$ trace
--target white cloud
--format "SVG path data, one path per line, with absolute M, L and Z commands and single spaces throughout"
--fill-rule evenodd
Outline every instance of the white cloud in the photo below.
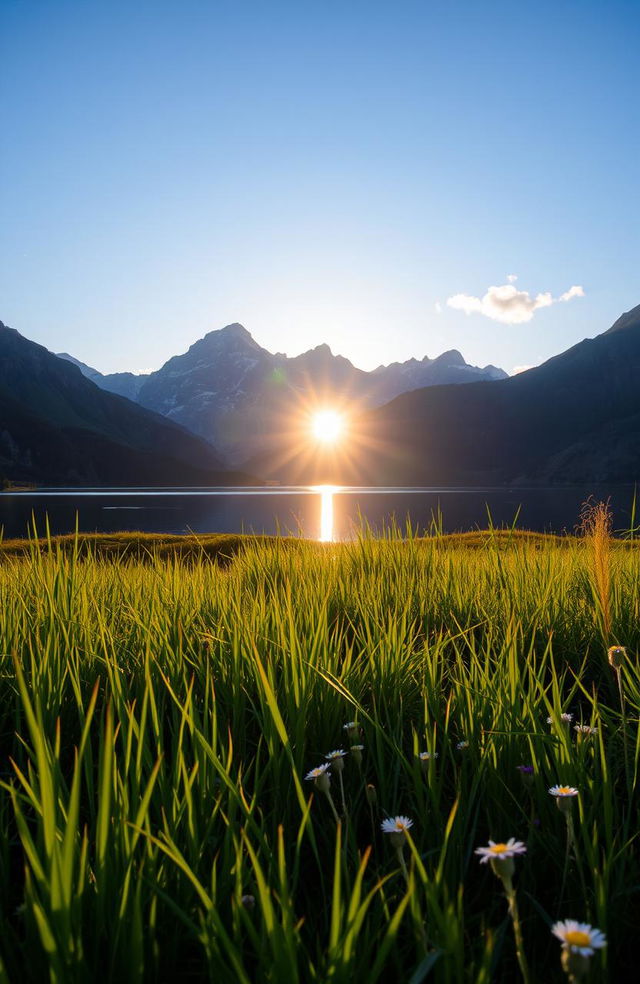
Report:
M 507 281 L 510 283 L 514 283 L 518 279 L 517 275 L 512 274 L 508 274 L 510 275 L 507 275 Z
M 442 312 L 442 304 L 438 301 L 436 301 L 434 306 L 437 314 L 441 314 Z
M 518 366 L 514 366 L 511 375 L 516 375 L 526 371 L 535 367 L 534 365 L 520 365 Z
M 457 294 L 447 299 L 447 305 L 454 309 L 463 311 L 467 314 L 478 313 L 496 321 L 507 324 L 518 324 L 531 321 L 537 309 L 548 307 L 559 301 L 567 302 L 575 297 L 584 297 L 584 289 L 580 286 L 573 286 L 558 298 L 553 298 L 550 292 L 539 293 L 533 298 L 528 291 L 519 290 L 511 283 L 498 286 L 490 286 L 484 296 L 480 298 L 471 295 Z
M 570 300 L 575 297 L 584 297 L 584 291 L 582 287 L 575 285 L 570 287 L 570 289 L 561 295 L 559 299 L 562 302 L 566 302 Z

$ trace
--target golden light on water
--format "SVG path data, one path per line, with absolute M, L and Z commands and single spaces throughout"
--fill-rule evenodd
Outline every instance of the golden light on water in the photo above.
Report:
M 318 538 L 320 542 L 333 542 L 334 538 L 334 519 L 333 498 L 334 494 L 337 490 L 336 486 L 327 485 L 314 487 L 314 491 L 317 491 L 320 495 L 320 530 Z
M 314 436 L 319 442 L 326 444 L 333 444 L 337 442 L 343 434 L 345 428 L 345 424 L 343 415 L 333 410 L 322 410 L 314 413 L 311 423 L 311 429 Z

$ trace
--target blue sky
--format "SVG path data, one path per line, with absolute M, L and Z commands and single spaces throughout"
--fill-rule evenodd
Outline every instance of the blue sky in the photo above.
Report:
M 103 371 L 154 369 L 209 330 L 240 320 L 266 348 L 295 354 L 324 341 L 362 367 L 458 348 L 474 364 L 534 365 L 583 338 L 604 331 L 621 312 L 640 303 L 637 171 L 639 155 L 637 45 L 640 27 L 640 3 L 631 2 L 419 2 L 184 0 L 0 0 L 0 319 L 55 351 L 66 350 Z M 556 299 L 576 285 L 585 295 L 532 310 L 528 321 L 509 323 L 446 304 L 456 294 L 481 299 L 492 285 L 530 293 L 513 299 L 521 314 L 539 293 Z

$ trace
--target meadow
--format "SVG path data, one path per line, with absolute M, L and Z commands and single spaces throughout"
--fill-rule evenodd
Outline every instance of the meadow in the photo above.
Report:
M 206 538 L 176 550 L 152 538 L 65 539 L 6 545 L 0 553 L 0 983 L 168 982 L 367 982 L 550 982 L 567 980 L 552 923 L 573 918 L 606 932 L 607 944 L 586 962 L 590 981 L 631 981 L 637 960 L 640 874 L 638 847 L 640 560 L 636 543 L 609 540 L 606 523 L 564 540 L 507 531 L 456 537 L 366 536 L 344 544 L 317 544 L 281 538 Z M 474 851 L 513 837 L 527 847 L 514 860 L 513 892 Z M 577 789 L 562 810 L 548 789 L 558 784 Z M 403 816 L 399 835 L 383 832 L 382 823 Z M 333 750 L 343 750 L 328 772 L 318 769 Z M 607 659 L 610 646 L 627 647 L 612 662 Z

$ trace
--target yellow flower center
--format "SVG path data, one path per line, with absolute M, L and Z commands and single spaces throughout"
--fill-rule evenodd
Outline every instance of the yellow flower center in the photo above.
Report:
M 590 934 L 577 930 L 566 932 L 565 937 L 565 941 L 570 945 L 581 947 L 588 947 L 591 942 Z
M 571 787 L 565 786 L 559 786 L 558 789 L 558 794 L 561 795 L 567 795 L 571 793 Z
M 498 854 L 503 852 L 509 850 L 508 845 L 504 843 L 499 843 L 491 846 L 490 850 L 494 853 Z

